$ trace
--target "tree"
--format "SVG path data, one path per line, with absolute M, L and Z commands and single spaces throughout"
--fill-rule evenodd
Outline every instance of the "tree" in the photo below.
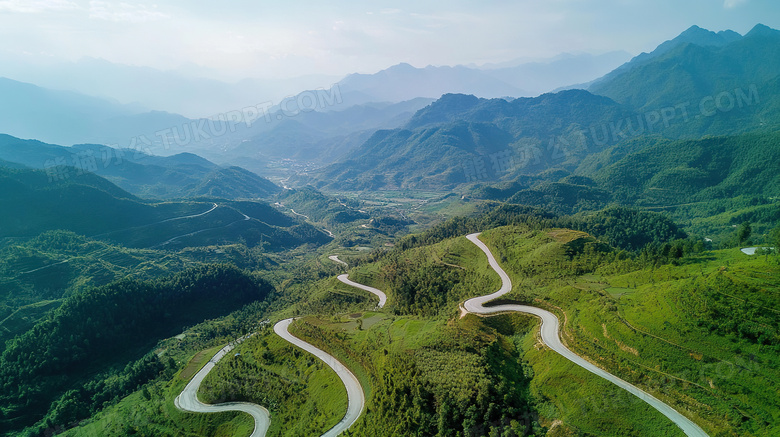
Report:
M 752 230 L 750 221 L 744 221 L 740 226 L 737 232 L 737 239 L 740 244 L 746 241 L 750 237 Z

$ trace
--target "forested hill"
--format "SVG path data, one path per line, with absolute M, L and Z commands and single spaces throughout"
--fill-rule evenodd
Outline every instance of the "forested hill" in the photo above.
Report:
M 4 433 L 32 425 L 48 414 L 48 426 L 65 424 L 88 417 L 105 402 L 133 391 L 139 385 L 156 376 L 163 366 L 155 356 L 139 364 L 138 372 L 119 373 L 112 381 L 101 381 L 111 376 L 94 374 L 118 366 L 120 370 L 127 363 L 142 358 L 158 340 L 179 333 L 183 327 L 228 313 L 256 300 L 263 300 L 272 287 L 258 278 L 249 276 L 233 267 L 219 265 L 196 268 L 170 277 L 149 281 L 123 280 L 73 295 L 29 331 L 11 341 L 0 358 L 0 427 Z
M 533 98 L 520 98 L 511 100 L 499 99 L 482 99 L 470 95 L 448 94 L 417 112 L 405 127 L 410 130 L 461 121 L 494 124 L 512 134 L 528 136 L 546 136 L 559 131 L 562 122 L 578 123 L 584 127 L 626 114 L 627 109 L 608 98 L 595 95 L 583 90 L 568 90 L 557 93 L 551 93 Z
M 598 182 L 598 186 L 611 193 L 614 199 L 624 203 L 650 205 L 667 205 L 679 203 L 732 198 L 741 196 L 770 198 L 780 196 L 780 175 L 777 165 L 780 159 L 780 151 L 776 146 L 780 140 L 780 132 L 763 134 L 755 133 L 735 136 L 705 138 L 700 140 L 658 141 L 632 152 L 633 145 L 619 145 L 600 155 L 596 155 L 587 160 L 575 173 L 591 177 Z
M 639 138 L 658 135 L 672 139 L 696 139 L 709 135 L 734 135 L 757 130 L 770 131 L 780 125 L 780 32 L 760 24 L 743 37 L 733 32 L 714 33 L 698 28 L 692 28 L 648 54 L 641 55 L 594 83 L 588 90 L 568 90 L 532 98 L 506 99 L 481 99 L 470 95 L 447 94 L 417 112 L 403 128 L 378 131 L 342 161 L 298 178 L 296 182 L 313 184 L 319 188 L 340 190 L 391 189 L 449 190 L 468 182 L 511 181 L 553 168 L 573 169 L 579 162 L 609 146 Z
M 674 125 L 672 131 L 675 135 L 692 137 L 696 135 L 734 133 L 764 126 L 777 126 L 780 117 L 780 32 L 759 24 L 743 37 L 726 39 L 714 45 L 697 39 L 677 41 L 659 55 L 647 59 L 632 61 L 591 86 L 588 90 L 631 106 L 642 112 L 674 107 Z M 682 124 L 684 106 L 690 117 Z M 709 116 L 714 109 L 721 117 Z
M 163 245 L 168 247 L 196 246 L 243 239 L 249 246 L 266 245 L 273 251 L 308 243 L 321 244 L 331 239 L 309 224 L 293 221 L 265 203 L 249 201 L 236 202 L 217 200 L 191 200 L 153 203 L 139 199 L 99 176 L 89 173 L 78 174 L 72 167 L 73 176 L 62 180 L 52 179 L 51 174 L 38 170 L 0 168 L 0 201 L 7 206 L 0 213 L 0 237 L 33 237 L 49 230 L 69 230 L 81 235 L 109 240 L 130 247 L 154 247 Z M 214 187 L 203 186 L 205 193 L 220 194 Z M 240 170 L 227 169 L 240 174 Z
M 565 214 L 600 209 L 612 204 L 645 208 L 666 212 L 687 225 L 688 229 L 723 242 L 729 237 L 734 227 L 748 221 L 764 230 L 774 226 L 780 215 L 777 200 L 780 195 L 780 177 L 776 164 L 780 158 L 780 151 L 776 146 L 780 140 L 780 131 L 705 138 L 696 140 L 671 140 L 658 137 L 640 138 L 618 144 L 586 158 L 573 170 L 562 169 L 519 179 L 510 184 L 474 185 L 469 193 L 477 198 L 529 205 Z
M 218 168 L 207 174 L 203 178 L 197 185 L 186 191 L 186 195 L 194 197 L 201 196 L 217 197 L 228 199 L 234 199 L 238 198 L 243 199 L 268 198 L 282 191 L 281 188 L 265 178 L 261 177 L 254 173 L 237 166 L 231 166 L 226 168 Z
M 676 37 L 662 43 L 649 53 L 641 53 L 629 61 L 600 78 L 595 80 L 590 85 L 591 89 L 602 83 L 610 80 L 631 69 L 648 62 L 655 58 L 665 54 L 674 49 L 682 45 L 689 44 L 693 44 L 701 46 L 713 46 L 720 47 L 742 38 L 740 34 L 731 30 L 726 30 L 717 32 L 706 30 L 694 24 Z
M 169 156 L 157 156 L 148 154 L 144 145 L 138 145 L 138 149 L 118 148 L 97 144 L 79 144 L 69 147 L 22 139 L 0 134 L 0 159 L 37 169 L 42 169 L 59 181 L 88 172 L 97 174 L 109 180 L 123 189 L 140 197 L 164 199 L 209 195 L 228 199 L 245 198 L 267 198 L 281 191 L 280 187 L 266 179 L 239 167 L 223 168 L 193 153 L 181 153 Z
M 539 171 L 554 165 L 578 161 L 593 148 L 600 148 L 593 141 L 581 134 L 582 128 L 630 116 L 631 110 L 608 99 L 580 90 L 573 90 L 532 98 L 524 98 L 508 101 L 501 99 L 479 99 L 472 96 L 448 94 L 417 113 L 404 128 L 390 131 L 379 131 L 352 153 L 346 161 L 329 166 L 314 174 L 318 186 L 334 189 L 373 189 L 396 188 L 445 189 L 473 180 L 484 179 L 509 178 L 518 171 Z M 469 171 L 468 164 L 474 165 L 475 159 L 483 160 L 482 167 Z M 555 140 L 565 142 L 569 147 L 565 152 Z

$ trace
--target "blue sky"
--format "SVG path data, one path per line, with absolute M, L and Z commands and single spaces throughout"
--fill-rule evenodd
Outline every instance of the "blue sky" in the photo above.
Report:
M 416 66 L 500 62 L 518 58 L 545 58 L 564 52 L 600 53 L 623 49 L 632 54 L 650 50 L 694 24 L 713 30 L 731 29 L 743 34 L 759 22 L 780 29 L 780 3 L 776 0 L 585 0 L 407 1 L 275 1 L 239 0 L 228 1 L 178 0 L 141 1 L 51 0 L 0 0 L 0 54 L 6 59 L 61 59 L 74 61 L 84 57 L 102 58 L 113 62 L 164 69 L 181 69 L 230 80 L 246 77 L 274 78 L 320 74 L 341 75 L 353 72 L 371 73 L 403 61 Z

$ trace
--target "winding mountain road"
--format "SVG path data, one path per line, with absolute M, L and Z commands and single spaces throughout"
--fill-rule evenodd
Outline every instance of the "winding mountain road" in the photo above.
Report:
M 253 431 L 250 437 L 264 437 L 270 425 L 270 414 L 267 409 L 256 404 L 244 402 L 231 402 L 216 404 L 206 404 L 200 401 L 197 397 L 197 392 L 202 382 L 215 365 L 220 360 L 235 347 L 234 342 L 222 348 L 222 349 L 215 354 L 207 364 L 191 379 L 180 395 L 176 397 L 174 403 L 177 408 L 184 411 L 198 413 L 208 413 L 238 411 L 248 413 L 254 418 L 255 426 Z
M 199 234 L 200 233 L 229 227 L 235 224 L 244 221 L 248 221 L 252 218 L 245 214 L 240 211 L 236 210 L 236 211 L 243 216 L 243 218 L 221 226 L 209 228 L 202 229 L 173 237 L 169 239 L 162 243 L 149 247 L 149 249 L 164 246 L 169 244 L 177 240 L 187 237 Z
M 341 264 L 346 267 L 348 267 L 348 264 L 338 258 L 338 255 L 330 255 L 328 258 L 333 261 L 337 263 Z
M 379 303 L 377 304 L 377 308 L 382 308 L 386 303 L 387 297 L 385 293 L 380 290 L 376 288 L 365 285 L 352 281 L 348 278 L 348 274 L 343 274 L 336 277 L 339 281 L 347 285 L 358 288 L 373 294 L 379 298 Z M 332 255 L 327 258 L 333 261 L 348 267 L 348 264 L 338 258 L 338 255 Z
M 351 371 L 334 357 L 289 333 L 288 328 L 295 318 L 290 318 L 278 322 L 274 327 L 275 333 L 292 344 L 312 354 L 324 362 L 336 372 L 347 390 L 348 400 L 347 412 L 341 421 L 321 436 L 323 437 L 334 437 L 346 430 L 357 421 L 365 407 L 365 396 L 359 381 Z
M 502 284 L 499 290 L 491 294 L 470 299 L 463 304 L 465 311 L 482 315 L 494 315 L 498 313 L 513 312 L 520 312 L 534 315 L 540 318 L 542 322 L 540 332 L 543 343 L 570 361 L 587 370 L 609 381 L 640 398 L 675 423 L 688 437 L 708 437 L 704 430 L 667 404 L 661 401 L 650 394 L 596 366 L 573 352 L 563 345 L 559 336 L 559 320 L 553 313 L 536 307 L 512 304 L 485 307 L 484 304 L 510 292 L 512 288 L 511 280 L 506 272 L 501 268 L 490 250 L 478 237 L 480 233 L 467 234 L 467 238 L 481 249 L 486 255 L 490 265 L 500 276 Z
M 270 426 L 270 414 L 266 408 L 256 404 L 244 402 L 231 402 L 216 404 L 206 404 L 197 399 L 197 392 L 202 382 L 215 365 L 234 348 L 236 343 L 234 342 L 219 350 L 212 358 L 190 381 L 174 402 L 175 406 L 181 410 L 196 413 L 207 413 L 237 411 L 248 413 L 254 418 L 255 427 L 250 437 L 264 437 Z M 346 388 L 348 399 L 347 412 L 340 422 L 324 433 L 321 437 L 335 437 L 349 428 L 357 421 L 365 407 L 365 395 L 359 381 L 351 371 L 334 357 L 306 342 L 292 335 L 288 329 L 294 318 L 289 318 L 281 321 L 274 325 L 274 332 L 288 342 L 314 355 L 335 371 Z
M 534 315 L 541 319 L 540 331 L 542 342 L 547 346 L 575 364 L 633 394 L 660 412 L 678 426 L 689 437 L 709 437 L 706 433 L 695 423 L 652 395 L 596 366 L 570 350 L 562 344 L 559 334 L 559 320 L 553 313 L 536 307 L 512 304 L 484 307 L 486 303 L 510 292 L 512 288 L 511 280 L 508 275 L 500 266 L 490 250 L 478 237 L 480 233 L 468 234 L 466 238 L 476 245 L 486 254 L 489 264 L 498 274 L 501 279 L 501 286 L 499 290 L 490 294 L 470 299 L 464 302 L 461 309 L 465 312 L 488 316 L 509 312 L 519 312 Z M 321 436 L 325 437 L 335 437 L 350 428 L 358 419 L 365 408 L 365 396 L 359 381 L 351 371 L 334 357 L 291 334 L 288 329 L 295 319 L 290 318 L 281 321 L 274 325 L 274 332 L 288 342 L 317 357 L 334 370 L 346 388 L 348 399 L 347 412 L 340 422 Z M 219 360 L 232 350 L 236 343 L 231 343 L 223 348 L 195 375 L 175 401 L 176 407 L 182 410 L 199 413 L 206 413 L 230 411 L 243 411 L 253 416 L 256 425 L 250 437 L 264 437 L 270 425 L 270 414 L 264 407 L 254 404 L 242 402 L 232 402 L 212 405 L 203 403 L 197 399 L 198 388 L 209 372 Z M 338 275 L 338 280 L 346 284 L 369 292 L 379 297 L 378 309 L 386 304 L 386 295 L 380 290 L 349 280 L 347 274 Z M 334 255 L 329 257 L 332 261 L 346 265 Z
M 348 274 L 342 274 L 336 278 L 343 283 L 363 290 L 371 293 L 375 295 L 379 298 L 379 303 L 377 304 L 377 308 L 381 308 L 385 305 L 387 298 L 386 294 L 380 290 L 372 287 L 368 286 L 352 281 L 348 279 Z
M 215 210 L 220 206 L 216 203 L 212 203 L 212 207 L 205 212 L 184 216 L 180 216 L 142 225 L 121 229 L 109 231 L 104 233 L 93 235 L 89 238 L 96 238 L 120 232 L 124 232 L 143 228 L 156 225 L 173 221 L 182 220 L 200 217 L 209 214 Z

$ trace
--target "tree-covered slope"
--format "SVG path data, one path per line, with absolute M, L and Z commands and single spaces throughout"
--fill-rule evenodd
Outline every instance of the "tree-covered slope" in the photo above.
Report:
M 666 117 L 673 120 L 671 129 L 666 129 L 666 135 L 693 137 L 706 134 L 725 134 L 742 132 L 768 125 L 777 126 L 780 116 L 780 104 L 778 100 L 778 80 L 780 76 L 780 32 L 762 25 L 758 25 L 743 37 L 727 39 L 717 44 L 709 44 L 698 39 L 682 41 L 669 47 L 659 55 L 615 71 L 589 88 L 591 92 L 608 97 L 633 107 L 645 115 L 650 111 L 668 110 Z
M 614 199 L 625 203 L 644 205 L 665 205 L 730 198 L 741 196 L 777 197 L 780 193 L 780 177 L 776 164 L 780 158 L 780 151 L 776 146 L 780 140 L 780 133 L 769 133 L 722 137 L 712 137 L 699 140 L 659 141 L 640 150 L 624 154 L 620 149 L 631 149 L 630 145 L 619 145 L 604 155 L 620 157 L 613 162 L 601 161 L 602 168 L 591 172 L 593 166 L 586 162 L 577 173 L 585 175 L 597 181 L 598 186 L 611 193 Z M 591 159 L 595 161 L 602 157 L 597 155 Z
M 281 188 L 268 180 L 240 167 L 234 166 L 226 168 L 219 168 L 205 175 L 201 181 L 193 188 L 187 194 L 192 197 L 205 196 L 229 199 L 244 199 L 267 198 L 280 192 Z
M 571 164 L 600 146 L 582 133 L 582 128 L 607 123 L 611 120 L 628 117 L 631 111 L 609 99 L 580 90 L 572 90 L 533 98 L 522 98 L 509 101 L 502 99 L 479 99 L 473 96 L 449 94 L 417 112 L 404 128 L 376 133 L 342 162 L 328 166 L 312 175 L 318 186 L 349 190 L 406 188 L 429 189 L 448 189 L 468 181 L 506 179 L 518 174 L 543 170 L 551 166 Z
M 109 240 L 130 247 L 162 247 L 168 248 L 205 245 L 243 240 L 252 246 L 263 245 L 273 250 L 309 243 L 320 244 L 330 241 L 328 237 L 308 224 L 292 221 L 280 212 L 261 202 L 226 202 L 216 199 L 220 203 L 202 200 L 153 203 L 140 200 L 100 177 L 88 172 L 62 180 L 54 180 L 44 171 L 0 168 L 0 201 L 9 206 L 0 213 L 0 236 L 29 238 L 50 230 L 68 230 L 86 236 Z
M 63 180 L 86 173 L 94 173 L 103 177 L 125 190 L 141 197 L 162 199 L 194 197 L 205 195 L 230 199 L 241 198 L 268 198 L 282 189 L 266 179 L 239 167 L 223 168 L 197 155 L 190 153 L 181 153 L 168 156 L 152 156 L 145 144 L 138 144 L 136 149 L 111 147 L 98 144 L 78 144 L 71 147 L 65 147 L 33 140 L 24 140 L 0 133 L 0 159 L 32 168 L 45 170 L 52 180 Z
M 102 404 L 94 402 L 93 393 L 81 385 L 93 378 L 95 373 L 142 357 L 157 340 L 176 334 L 184 327 L 211 317 L 223 315 L 253 301 L 264 299 L 272 287 L 266 283 L 229 266 L 208 266 L 190 270 L 170 277 L 147 281 L 123 280 L 75 294 L 26 333 L 12 340 L 0 358 L 1 413 L 0 420 L 4 434 L 36 423 L 53 409 L 53 402 L 64 394 L 73 399 L 75 410 L 64 416 L 68 420 L 85 418 Z M 109 398 L 126 393 L 111 393 Z M 136 388 L 136 383 L 123 390 Z

